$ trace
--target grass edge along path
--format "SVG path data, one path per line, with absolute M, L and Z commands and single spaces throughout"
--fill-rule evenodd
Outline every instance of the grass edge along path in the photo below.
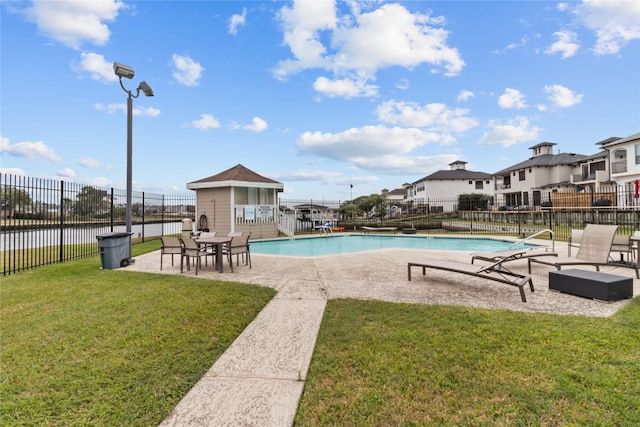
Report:
M 338 425 L 342 426 L 509 425 L 555 425 L 640 426 L 640 298 L 636 298 L 612 318 L 595 318 L 526 313 L 458 307 L 400 304 L 370 301 L 333 300 L 328 303 L 296 419 L 295 426 Z
M 0 287 L 0 426 L 49 425 L 146 426 L 159 424 L 254 318 L 275 294 L 275 290 L 257 286 L 168 275 L 128 272 L 124 270 L 101 270 L 99 258 L 93 258 L 42 267 L 3 278 Z

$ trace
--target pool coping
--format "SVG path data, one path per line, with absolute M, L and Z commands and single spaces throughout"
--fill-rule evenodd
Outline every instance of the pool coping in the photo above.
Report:
M 374 233 L 342 232 L 341 233 L 326 235 L 308 235 L 285 237 L 268 238 L 251 240 L 251 243 L 258 242 L 281 241 L 312 239 L 318 239 L 340 237 L 356 236 L 368 238 L 373 237 L 396 238 L 419 239 L 427 238 L 432 239 L 458 239 L 481 240 L 489 240 L 513 244 L 521 240 L 508 237 L 480 236 L 462 236 L 443 234 L 434 235 L 426 234 L 411 234 L 407 235 L 403 234 Z M 427 248 L 423 249 L 415 248 L 376 248 L 376 249 L 330 254 L 310 255 L 272 254 L 253 252 L 251 254 L 258 254 L 264 256 L 277 256 L 297 258 L 313 258 L 371 252 L 379 250 L 398 249 L 437 250 L 448 250 L 455 251 L 450 249 L 435 249 Z M 544 248 L 548 247 L 548 241 L 537 240 L 540 242 L 546 242 L 537 244 L 525 243 L 529 246 L 539 248 Z M 469 252 L 466 250 L 459 250 L 455 252 Z M 482 250 L 473 250 L 479 252 Z

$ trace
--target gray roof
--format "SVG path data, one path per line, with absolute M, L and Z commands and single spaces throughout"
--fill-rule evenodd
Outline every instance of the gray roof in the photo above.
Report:
M 542 142 L 528 148 L 530 149 L 534 149 L 543 146 L 554 146 L 558 144 L 551 142 Z
M 415 182 L 417 183 L 421 181 L 448 180 L 458 180 L 481 179 L 488 179 L 492 178 L 492 175 L 487 173 L 481 172 L 470 171 L 465 169 L 459 169 L 455 170 L 443 170 L 437 171 L 432 174 L 425 177 Z
M 637 134 L 634 134 L 624 138 L 620 138 L 609 141 L 605 140 L 603 145 L 604 147 L 609 146 L 613 146 L 631 141 L 640 139 L 640 133 L 635 133 Z
M 533 167 L 546 166 L 569 165 L 585 160 L 593 156 L 589 156 L 572 153 L 560 153 L 558 154 L 551 154 L 539 155 L 494 173 L 493 175 L 501 175 L 505 173 L 520 170 L 526 168 Z
M 385 194 L 390 195 L 400 195 L 404 196 L 406 194 L 406 190 L 403 188 L 399 188 L 390 191 Z
M 581 160 L 594 160 L 600 158 L 604 158 L 605 160 L 608 156 L 608 152 L 609 153 L 606 149 L 595 154 L 590 156 L 586 156 L 586 158 Z
M 619 137 L 611 137 L 604 140 L 597 142 L 596 145 L 599 145 L 604 146 L 610 143 L 622 139 Z

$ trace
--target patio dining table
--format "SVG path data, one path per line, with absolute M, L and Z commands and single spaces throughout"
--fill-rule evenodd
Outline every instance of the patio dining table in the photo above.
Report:
M 225 244 L 229 244 L 232 238 L 225 236 L 217 236 L 215 237 L 204 237 L 195 239 L 196 243 L 202 246 L 210 246 L 214 248 L 215 252 L 215 262 L 217 270 L 221 273 L 223 273 L 223 248 Z

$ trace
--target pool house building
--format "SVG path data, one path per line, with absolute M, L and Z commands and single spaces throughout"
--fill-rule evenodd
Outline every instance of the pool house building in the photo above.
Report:
M 284 184 L 256 173 L 239 164 L 215 175 L 187 183 L 186 188 L 196 192 L 196 211 L 195 215 L 196 223 L 194 227 L 197 231 L 215 231 L 219 234 L 225 235 L 230 232 L 244 232 L 251 233 L 251 239 L 277 238 L 279 232 L 278 228 L 279 208 L 278 194 L 284 190 Z

